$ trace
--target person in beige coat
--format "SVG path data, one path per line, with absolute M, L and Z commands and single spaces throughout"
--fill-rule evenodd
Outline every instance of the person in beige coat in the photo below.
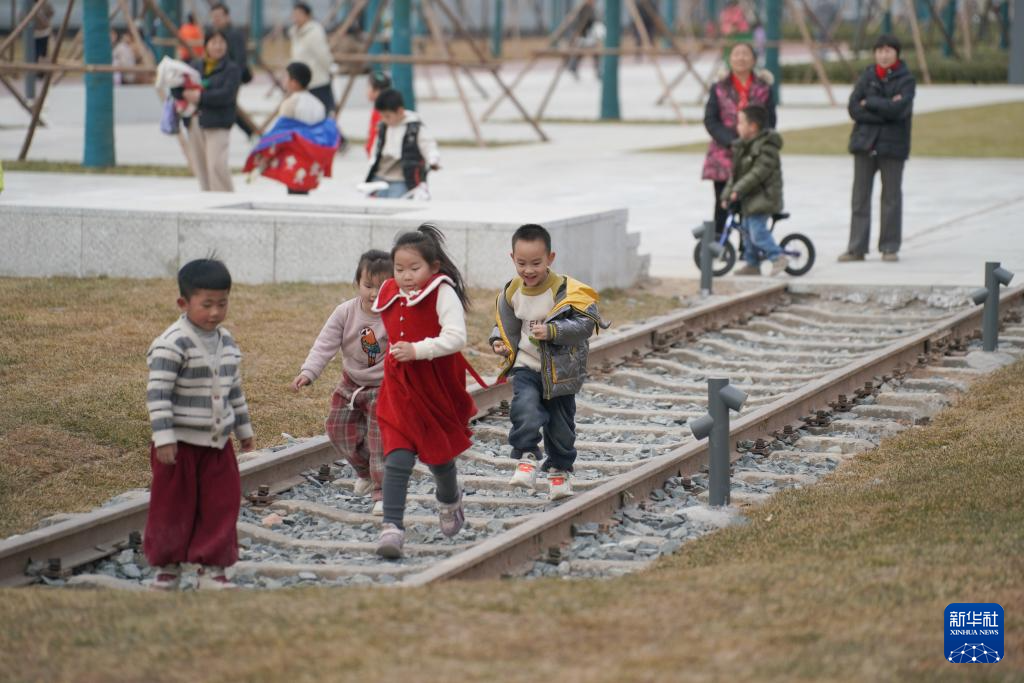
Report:
M 328 113 L 332 112 L 335 105 L 332 89 L 331 68 L 333 59 L 325 30 L 321 24 L 313 20 L 310 7 L 305 2 L 299 2 L 294 7 L 292 14 L 293 26 L 289 28 L 288 33 L 291 44 L 291 61 L 307 64 L 313 76 L 309 86 L 309 92 L 323 102 Z

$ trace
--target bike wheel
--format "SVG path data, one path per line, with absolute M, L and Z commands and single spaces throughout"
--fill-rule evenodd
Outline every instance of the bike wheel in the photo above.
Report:
M 713 257 L 712 267 L 714 276 L 719 277 L 723 276 L 729 272 L 734 266 L 736 261 L 736 252 L 735 248 L 731 242 L 726 242 L 721 255 L 717 257 Z M 694 261 L 698 268 L 700 268 L 700 243 L 698 242 L 694 250 Z
M 785 269 L 788 274 L 794 276 L 801 276 L 809 271 L 814 264 L 816 253 L 813 244 L 809 238 L 799 233 L 792 233 L 782 239 L 780 246 L 789 260 L 789 264 Z

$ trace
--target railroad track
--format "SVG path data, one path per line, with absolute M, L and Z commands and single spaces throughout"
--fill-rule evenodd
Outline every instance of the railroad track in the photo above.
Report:
M 240 583 L 268 587 L 304 582 L 423 584 L 445 579 L 496 576 L 514 573 L 581 575 L 620 573 L 676 548 L 688 533 L 717 526 L 720 520 L 680 510 L 699 507 L 707 445 L 693 441 L 685 422 L 706 410 L 706 377 L 727 377 L 750 395 L 742 414 L 733 422 L 731 438 L 738 443 L 734 503 L 755 504 L 775 489 L 808 484 L 854 452 L 873 446 L 878 436 L 928 416 L 975 371 L 955 365 L 981 327 L 981 308 L 938 308 L 917 300 L 895 308 L 828 290 L 795 292 L 779 284 L 669 315 L 602 336 L 592 346 L 591 377 L 578 398 L 578 449 L 576 497 L 556 504 L 548 502 L 543 478 L 536 493 L 507 486 L 512 467 L 506 444 L 508 385 L 475 392 L 479 408 L 473 447 L 459 459 L 460 480 L 466 491 L 467 528 L 454 539 L 444 539 L 437 527 L 432 479 L 418 466 L 410 486 L 405 560 L 387 563 L 373 554 L 380 519 L 371 515 L 369 498 L 354 497 L 351 468 L 333 461 L 335 454 L 323 437 L 247 458 L 240 466 L 244 492 L 264 486 L 274 499 L 265 505 L 244 504 L 239 523 L 243 557 L 235 569 Z M 142 495 L 0 542 L 0 585 L 20 585 L 41 580 L 62 585 L 72 567 L 86 567 L 73 582 L 131 583 L 145 578 L 131 533 L 143 528 L 149 496 Z M 1019 323 L 1024 287 L 1002 292 L 1003 346 L 1024 348 L 1024 326 Z M 907 380 L 908 370 L 928 367 L 925 376 Z M 811 426 L 800 420 L 814 414 Z

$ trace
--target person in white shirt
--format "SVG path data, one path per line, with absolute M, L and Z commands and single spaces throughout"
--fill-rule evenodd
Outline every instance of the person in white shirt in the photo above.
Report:
M 321 24 L 313 20 L 310 6 L 302 1 L 294 6 L 292 14 L 293 26 L 289 28 L 288 33 L 291 44 L 291 61 L 304 63 L 310 68 L 312 76 L 309 86 L 309 92 L 322 101 L 328 113 L 334 110 L 335 103 L 332 88 L 331 68 L 333 59 L 325 30 Z
M 389 187 L 375 196 L 387 198 L 400 198 L 426 181 L 429 170 L 440 170 L 440 157 L 437 142 L 429 132 L 416 112 L 405 109 L 401 93 L 394 89 L 388 89 L 381 93 L 375 102 L 375 109 L 380 112 L 381 120 L 366 182 L 386 181 Z

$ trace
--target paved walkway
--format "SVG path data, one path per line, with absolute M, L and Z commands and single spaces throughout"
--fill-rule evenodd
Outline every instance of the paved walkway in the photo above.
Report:
M 692 106 L 700 93 L 692 81 L 678 91 L 689 125 L 663 125 L 674 117 L 670 107 L 653 104 L 660 89 L 652 67 L 628 62 L 623 67 L 623 115 L 644 124 L 545 123 L 553 142 L 482 149 L 457 146 L 442 148 L 444 170 L 432 176 L 432 190 L 437 198 L 500 203 L 505 200 L 629 208 L 631 229 L 642 232 L 642 250 L 652 254 L 652 274 L 665 277 L 694 277 L 690 228 L 708 217 L 711 206 L 711 183 L 699 181 L 702 155 L 640 154 L 639 149 L 706 140 L 699 106 Z M 847 157 L 784 155 L 786 203 L 794 218 L 779 227 L 780 235 L 791 230 L 808 234 L 818 247 L 819 259 L 806 281 L 937 284 L 977 284 L 985 259 L 998 259 L 1024 273 L 1024 234 L 1013 221 L 1024 206 L 1024 160 L 911 159 L 905 177 L 904 259 L 898 264 L 882 264 L 873 254 L 866 263 L 841 265 L 834 260 L 846 247 L 853 162 Z M 180 194 L 196 187 L 192 179 L 9 173 L 3 201 L 46 201 L 55 195 L 87 205 L 99 198 Z M 157 100 L 148 87 L 119 90 L 117 141 L 120 163 L 182 164 L 176 140 L 160 135 L 156 128 Z M 48 107 L 50 128 L 38 131 L 31 158 L 78 161 L 82 152 L 81 87 L 69 83 L 57 89 Z M 821 86 L 786 86 L 779 118 L 781 131 L 848 121 L 844 107 L 829 107 Z M 1024 99 L 1024 89 L 1005 86 L 920 86 L 916 112 Z M 449 77 L 435 74 L 439 100 L 429 100 L 426 79 L 420 79 L 421 113 L 440 138 L 464 140 L 472 138 Z M 591 116 L 597 109 L 599 90 L 588 65 L 582 65 L 580 82 L 565 78 L 551 103 L 547 116 L 577 119 Z M 366 170 L 361 148 L 355 146 L 335 163 L 335 178 L 318 190 L 318 198 L 335 197 L 340 201 L 357 197 L 353 186 Z M 483 131 L 490 140 L 531 141 L 530 128 L 510 121 L 515 111 L 505 104 Z M 342 117 L 342 128 L 352 136 L 363 137 L 370 110 L 360 83 Z M 526 79 L 520 91 L 529 109 L 537 107 L 552 73 L 544 67 Z M 264 198 L 285 197 L 284 187 L 261 178 L 250 184 L 237 177 L 238 195 Z M 0 126 L 0 157 L 15 157 L 25 132 L 22 124 Z M 264 83 L 246 87 L 242 101 L 254 111 L 269 111 L 273 106 Z M 232 163 L 241 166 L 248 144 L 236 128 L 232 142 Z M 19 121 L 21 116 L 10 98 L 0 98 L 0 121 Z M 849 88 L 835 87 L 836 97 L 844 102 Z M 478 113 L 486 104 L 476 97 L 472 104 Z M 495 87 L 480 78 L 492 95 Z

